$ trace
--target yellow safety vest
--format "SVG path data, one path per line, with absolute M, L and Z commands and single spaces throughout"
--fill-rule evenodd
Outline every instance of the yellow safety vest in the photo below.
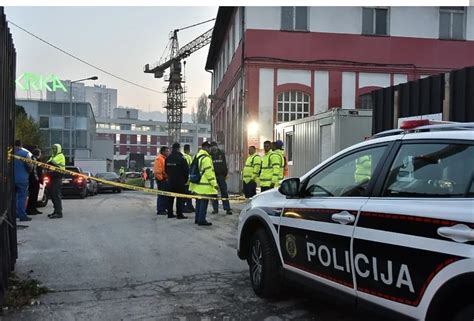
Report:
M 361 183 L 366 180 L 370 180 L 371 176 L 371 157 L 370 155 L 366 155 L 361 157 L 356 160 L 356 166 L 355 175 L 354 173 L 356 183 Z
M 190 182 L 189 190 L 197 194 L 202 195 L 216 195 L 217 193 L 218 186 L 213 165 L 212 159 L 208 152 L 204 150 L 200 150 L 195 157 L 200 157 L 198 156 L 205 155 L 199 159 L 199 169 L 201 174 L 201 178 L 199 183 L 194 183 Z
M 252 181 L 257 181 L 260 171 L 262 163 L 262 161 L 259 155 L 255 154 L 253 154 L 248 157 L 245 163 L 245 165 L 243 171 L 243 182 L 247 184 Z

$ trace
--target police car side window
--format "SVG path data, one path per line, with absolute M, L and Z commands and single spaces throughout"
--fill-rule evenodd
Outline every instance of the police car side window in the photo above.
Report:
M 407 144 L 402 145 L 391 167 L 384 189 L 383 196 L 392 197 L 474 197 L 473 176 L 474 178 L 474 146 L 465 144 L 447 144 L 442 143 L 436 144 L 421 143 L 411 144 Z
M 366 188 L 373 177 L 373 173 L 387 146 L 379 146 L 350 154 L 336 161 L 317 173 L 311 177 L 306 185 L 306 196 L 315 197 L 325 197 L 332 196 L 339 197 L 344 196 L 351 197 L 364 196 Z

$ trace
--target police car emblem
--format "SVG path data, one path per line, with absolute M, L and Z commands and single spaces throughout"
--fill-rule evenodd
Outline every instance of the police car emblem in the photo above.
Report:
M 294 258 L 297 254 L 296 238 L 294 235 L 288 234 L 286 236 L 286 241 L 285 243 L 287 252 L 291 258 Z

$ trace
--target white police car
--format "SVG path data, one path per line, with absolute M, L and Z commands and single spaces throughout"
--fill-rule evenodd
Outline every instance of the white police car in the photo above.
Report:
M 248 261 L 252 286 L 257 295 L 268 298 L 278 293 L 282 280 L 301 282 L 327 294 L 333 293 L 359 307 L 367 305 L 389 311 L 399 319 L 474 321 L 474 123 L 419 126 L 420 121 L 409 121 L 404 129 L 381 133 L 366 141 L 345 149 L 317 166 L 302 177 L 285 179 L 278 190 L 272 190 L 255 197 L 245 206 L 240 215 L 238 233 L 238 256 Z

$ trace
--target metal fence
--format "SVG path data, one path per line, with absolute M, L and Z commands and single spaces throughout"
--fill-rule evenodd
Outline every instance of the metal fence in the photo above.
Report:
M 14 136 L 15 110 L 15 79 L 16 53 L 11 34 L 6 21 L 3 7 L 0 7 L 0 133 L 0 238 L 0 307 L 3 303 L 6 289 L 8 285 L 8 277 L 11 271 L 13 271 L 17 256 L 16 222 L 14 184 L 13 173 L 13 162 L 8 159 L 8 149 L 13 146 Z
M 452 71 L 448 73 L 436 75 L 394 86 L 378 90 L 372 92 L 373 110 L 373 121 L 372 132 L 376 133 L 397 127 L 398 118 L 431 114 L 442 114 L 442 119 L 451 121 L 468 122 L 474 122 L 474 67 L 468 67 L 463 69 Z

